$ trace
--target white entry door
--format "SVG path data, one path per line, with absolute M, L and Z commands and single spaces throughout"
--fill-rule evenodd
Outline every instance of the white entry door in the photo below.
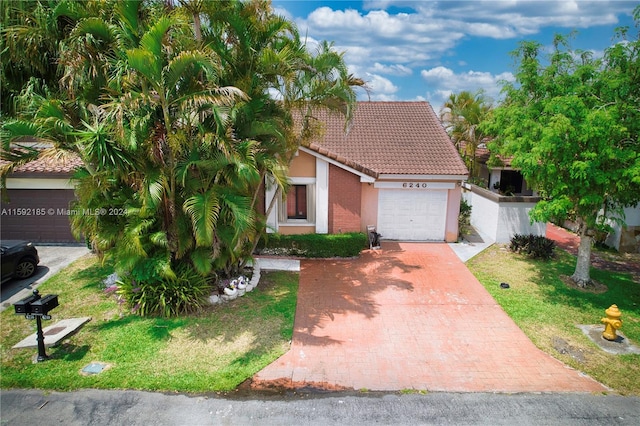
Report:
M 378 227 L 377 231 L 381 234 L 383 239 L 388 239 L 410 241 L 444 241 L 445 237 L 447 202 L 447 190 L 419 189 L 380 189 L 378 203 Z

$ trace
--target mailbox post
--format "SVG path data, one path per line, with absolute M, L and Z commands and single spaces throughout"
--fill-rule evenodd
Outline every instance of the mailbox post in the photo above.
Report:
M 14 304 L 15 313 L 24 315 L 26 319 L 35 319 L 37 327 L 37 341 L 38 351 L 37 362 L 45 361 L 48 357 L 45 352 L 44 337 L 42 326 L 42 319 L 49 320 L 52 318 L 48 315 L 49 311 L 58 306 L 58 295 L 48 295 L 41 297 L 38 290 L 33 290 L 33 295 L 30 296 L 19 301 Z

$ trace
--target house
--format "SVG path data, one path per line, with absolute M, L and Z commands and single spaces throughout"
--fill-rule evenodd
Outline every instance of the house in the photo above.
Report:
M 458 236 L 458 218 L 461 195 L 461 184 L 468 178 L 468 170 L 430 105 L 425 102 L 359 102 L 350 127 L 345 131 L 344 118 L 338 115 L 321 114 L 317 118 L 324 125 L 321 134 L 307 146 L 301 147 L 290 166 L 290 191 L 278 200 L 267 220 L 270 231 L 284 234 L 317 233 L 366 232 L 368 225 L 375 226 L 383 239 L 421 241 L 456 241 Z M 265 203 L 267 207 L 276 194 L 275 187 L 266 184 Z
M 488 163 L 490 156 L 490 152 L 485 143 L 482 143 L 476 148 L 475 165 L 478 171 L 477 175 L 480 181 L 484 183 L 486 188 L 493 192 L 509 195 L 518 196 L 531 196 L 535 195 L 533 190 L 529 187 L 521 172 L 517 169 L 512 168 L 511 163 L 512 158 L 507 158 L 499 157 L 501 164 L 497 165 L 489 166 Z
M 70 179 L 74 170 L 81 165 L 81 160 L 77 157 L 73 156 L 66 159 L 54 158 L 41 158 L 19 167 L 6 179 L 6 196 L 2 200 L 0 204 L 1 217 L 0 222 L 0 235 L 3 240 L 20 239 L 43 243 L 77 243 L 76 239 L 72 235 L 69 222 L 70 204 L 74 199 L 74 187 Z M 7 164 L 3 160 L 0 165 Z
M 612 247 L 621 252 L 636 253 L 640 253 L 640 202 L 632 207 L 628 207 L 624 208 L 624 226 L 611 220 L 609 223 L 613 229 L 608 235 L 604 241 L 608 246 Z
M 530 223 L 528 213 L 540 199 L 535 191 L 528 187 L 527 183 L 519 170 L 511 168 L 511 158 L 500 158 L 502 165 L 492 167 L 487 164 L 491 154 L 484 143 L 477 147 L 475 154 L 475 165 L 482 188 L 467 184 L 463 185 L 463 198 L 472 205 L 472 214 L 471 221 L 472 225 L 496 242 L 503 243 L 508 242 L 514 234 L 523 234 L 546 235 L 546 224 L 540 223 Z M 621 252 L 640 252 L 640 204 L 633 207 L 624 207 L 624 225 L 609 219 L 608 224 L 612 227 L 612 231 L 607 235 L 603 237 L 605 244 Z M 567 221 L 562 226 L 576 231 L 575 224 Z
M 306 146 L 300 147 L 290 166 L 291 189 L 285 197 L 280 197 L 268 218 L 269 231 L 284 234 L 366 232 L 368 226 L 375 226 L 384 239 L 420 241 L 456 241 L 458 236 L 458 216 L 461 197 L 461 183 L 467 179 L 468 172 L 456 149 L 429 104 L 425 102 L 359 102 L 348 130 L 343 116 L 324 113 L 315 117 L 322 123 L 320 136 Z M 52 159 L 41 159 L 20 167 L 7 178 L 7 190 L 10 202 L 2 202 L 1 238 L 29 239 L 37 242 L 73 242 L 68 219 L 73 193 L 70 175 L 79 164 L 78 159 L 61 163 Z M 277 192 L 273 186 L 265 185 L 264 213 Z
M 520 171 L 511 167 L 511 158 L 499 157 L 501 165 L 489 166 L 488 161 L 491 155 L 485 143 L 476 146 L 474 162 L 475 177 L 470 182 L 463 185 L 463 199 L 472 206 L 470 222 L 472 226 L 487 239 L 497 243 L 508 243 L 515 234 L 521 234 L 546 235 L 546 223 L 535 222 L 531 223 L 529 213 L 540 199 L 535 192 L 529 188 L 526 181 Z M 465 150 L 464 141 L 461 149 Z

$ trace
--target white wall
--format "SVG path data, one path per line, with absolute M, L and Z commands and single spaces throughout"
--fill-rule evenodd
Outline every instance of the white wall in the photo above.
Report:
M 479 196 L 468 190 L 464 189 L 462 195 L 466 202 L 472 206 L 471 216 L 470 221 L 472 226 L 482 233 L 490 238 L 495 242 L 497 233 L 499 210 L 498 204 L 486 198 Z
M 609 221 L 609 225 L 612 225 L 613 231 L 609 233 L 605 241 L 605 244 L 616 249 L 616 250 L 620 250 L 620 246 L 622 234 L 622 229 L 621 225 L 613 221 Z M 640 226 L 640 203 L 634 207 L 630 207 L 624 208 L 625 221 L 626 227 L 636 227 Z
M 640 203 L 634 207 L 628 207 L 624 209 L 625 215 L 625 222 L 627 226 L 640 226 Z
M 465 184 L 463 191 L 463 198 L 472 206 L 471 223 L 476 229 L 498 243 L 508 243 L 514 234 L 523 234 L 546 235 L 546 223 L 530 223 L 529 213 L 539 199 L 535 197 L 508 197 L 500 196 L 485 189 Z
M 496 238 L 496 242 L 501 243 L 509 242 L 514 234 L 530 234 L 544 236 L 546 235 L 546 223 L 536 222 L 531 224 L 529 216 L 529 212 L 535 207 L 536 202 L 499 202 L 499 214 Z

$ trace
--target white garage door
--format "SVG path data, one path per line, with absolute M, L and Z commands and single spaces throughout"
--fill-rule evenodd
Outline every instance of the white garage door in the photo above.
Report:
M 447 200 L 447 190 L 407 189 L 380 189 L 379 193 L 378 222 L 378 231 L 384 239 L 389 239 L 411 241 L 444 241 L 445 235 Z

